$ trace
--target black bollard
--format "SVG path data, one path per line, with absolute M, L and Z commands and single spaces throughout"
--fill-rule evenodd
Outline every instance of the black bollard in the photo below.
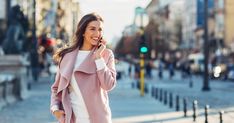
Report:
M 164 94 L 164 103 L 166 106 L 167 102 L 167 91 L 165 89 Z
M 220 117 L 220 123 L 223 123 L 223 117 L 224 111 L 220 111 L 219 113 Z
M 190 75 L 189 87 L 192 88 L 193 88 L 193 85 L 192 76 Z
M 173 96 L 171 92 L 169 95 L 169 107 L 172 108 L 173 108 Z
M 184 113 L 184 117 L 187 117 L 187 99 L 185 98 L 184 97 L 183 102 Z
M 155 91 L 153 86 L 152 85 L 151 92 L 151 96 L 154 97 L 155 95 Z
M 197 116 L 197 110 L 198 104 L 197 100 L 194 100 L 193 103 L 193 120 L 195 123 Z
M 158 88 L 155 88 L 155 99 L 158 99 L 158 92 L 159 94 Z
M 147 95 L 149 93 L 148 86 L 149 85 L 145 83 L 144 86 L 144 91 Z
M 160 96 L 159 94 L 160 98 L 159 96 L 159 101 L 162 102 L 163 91 L 164 90 L 160 89 Z
M 208 115 L 209 105 L 206 105 L 205 108 L 205 123 L 208 123 Z
M 131 85 L 132 89 L 136 88 L 135 87 L 135 82 L 132 82 Z
M 180 106 L 179 105 L 179 96 L 177 94 L 176 99 L 176 111 L 179 111 Z
M 136 86 L 139 91 L 140 89 L 140 81 L 138 79 L 136 82 Z

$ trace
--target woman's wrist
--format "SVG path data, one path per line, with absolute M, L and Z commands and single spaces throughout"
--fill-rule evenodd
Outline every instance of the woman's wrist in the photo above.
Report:
M 96 59 L 100 59 L 101 57 L 101 55 L 96 55 Z

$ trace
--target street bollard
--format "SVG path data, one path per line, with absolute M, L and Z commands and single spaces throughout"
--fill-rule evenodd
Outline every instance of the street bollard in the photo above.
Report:
M 190 76 L 189 87 L 192 88 L 193 88 L 193 82 L 191 74 Z
M 149 92 L 148 85 L 145 83 L 144 86 L 144 91 L 147 95 Z
M 195 123 L 197 115 L 197 110 L 198 104 L 197 100 L 194 100 L 193 103 L 193 120 Z
M 187 99 L 185 98 L 184 97 L 183 102 L 184 108 L 183 106 L 184 110 L 184 117 L 187 117 Z
M 163 91 L 164 90 L 160 89 L 160 94 L 159 101 L 162 102 Z
M 173 98 L 172 91 L 169 95 L 169 107 L 172 108 L 173 108 Z
M 176 99 L 176 111 L 179 111 L 180 106 L 179 105 L 179 96 L 177 94 Z
M 136 82 L 136 86 L 139 91 L 140 89 L 140 81 L 138 79 Z
M 158 95 L 159 91 L 158 90 L 160 89 L 156 88 L 155 89 L 155 99 L 158 99 Z
M 131 84 L 132 89 L 136 88 L 135 87 L 135 83 L 133 81 Z
M 152 85 L 151 92 L 151 96 L 154 97 L 155 93 L 154 87 Z
M 209 105 L 206 105 L 205 108 L 205 123 L 208 123 L 208 115 Z
M 220 111 L 219 113 L 220 117 L 220 123 L 223 123 L 223 117 L 224 111 Z
M 165 89 L 164 94 L 164 103 L 166 106 L 167 102 L 167 91 Z

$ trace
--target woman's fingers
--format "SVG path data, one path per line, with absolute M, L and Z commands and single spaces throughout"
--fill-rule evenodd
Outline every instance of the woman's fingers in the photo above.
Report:
M 54 111 L 54 114 L 57 119 L 59 119 L 65 115 L 65 112 L 62 110 L 56 110 L 58 111 Z

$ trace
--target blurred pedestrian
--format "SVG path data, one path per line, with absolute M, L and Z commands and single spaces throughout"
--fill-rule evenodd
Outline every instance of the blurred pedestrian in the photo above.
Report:
M 139 79 L 140 75 L 140 64 L 139 63 L 135 63 L 134 68 L 134 79 L 137 80 Z
M 174 67 L 173 62 L 170 62 L 168 67 L 169 71 L 170 79 L 172 79 L 174 75 Z
M 150 62 L 148 62 L 145 67 L 146 71 L 146 77 L 150 78 L 151 80 L 152 76 L 152 67 Z
M 128 72 L 129 77 L 132 78 L 132 65 L 133 64 L 129 63 Z
M 158 73 L 159 78 L 162 79 L 163 78 L 163 74 L 164 64 L 162 58 L 159 62 Z
M 78 24 L 74 39 L 69 46 L 65 47 L 58 51 L 54 54 L 54 58 L 57 62 L 59 67 L 55 79 L 55 81 L 51 88 L 52 93 L 51 96 L 51 110 L 54 116 L 58 119 L 60 123 L 111 123 L 111 113 L 109 105 L 108 95 L 107 93 L 115 87 L 116 83 L 116 72 L 115 67 L 114 56 L 112 51 L 106 48 L 106 41 L 102 38 L 103 28 L 103 20 L 98 14 L 94 13 L 90 13 L 81 18 L 80 22 Z

